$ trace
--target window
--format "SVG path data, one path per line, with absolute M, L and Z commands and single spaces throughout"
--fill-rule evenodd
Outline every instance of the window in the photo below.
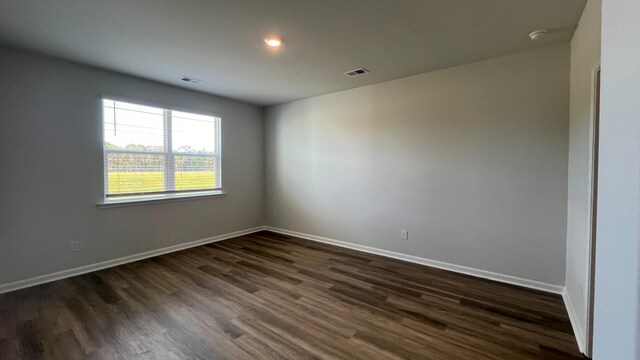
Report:
M 124 102 L 103 98 L 105 200 L 148 199 L 152 197 L 166 197 L 188 195 L 194 195 L 199 192 L 221 190 L 221 118 Z

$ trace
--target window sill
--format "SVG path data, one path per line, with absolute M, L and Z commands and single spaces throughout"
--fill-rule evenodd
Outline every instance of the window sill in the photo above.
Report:
M 179 194 L 146 195 L 125 197 L 117 199 L 106 199 L 96 205 L 99 208 L 121 207 L 145 205 L 158 203 L 197 200 L 227 195 L 224 191 L 218 190 L 213 191 L 207 191 Z

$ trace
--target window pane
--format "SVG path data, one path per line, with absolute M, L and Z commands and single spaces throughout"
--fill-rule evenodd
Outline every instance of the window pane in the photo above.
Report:
M 163 151 L 164 147 L 164 137 L 163 133 L 164 125 L 164 117 L 162 109 L 116 101 L 106 99 L 103 100 L 104 132 L 105 149 L 123 149 L 143 151 Z
M 108 152 L 106 155 L 107 167 L 106 165 L 107 175 L 106 181 L 108 186 L 107 195 L 130 194 L 164 191 L 164 155 L 141 154 L 121 153 L 112 153 Z
M 194 114 L 107 99 L 103 99 L 105 171 L 105 191 L 107 196 L 113 196 L 199 190 L 221 189 L 221 166 L 220 162 L 221 150 L 221 121 L 219 117 Z
M 176 186 L 176 190 L 212 189 L 216 188 L 215 169 L 215 162 L 216 160 L 214 156 L 199 156 L 177 155 L 175 157 L 175 167 L 176 171 L 175 176 Z
M 217 146 L 216 142 L 218 138 L 216 133 L 218 130 L 219 118 L 215 117 L 188 113 L 176 111 L 172 111 L 172 146 L 174 152 L 185 153 L 214 154 Z

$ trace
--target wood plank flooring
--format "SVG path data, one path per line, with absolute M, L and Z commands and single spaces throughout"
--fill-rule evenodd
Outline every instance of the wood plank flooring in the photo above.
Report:
M 567 315 L 560 296 L 553 295 L 268 232 L 261 232 L 0 295 L 0 359 L 337 359 L 432 359 L 436 360 L 529 359 L 580 359 Z

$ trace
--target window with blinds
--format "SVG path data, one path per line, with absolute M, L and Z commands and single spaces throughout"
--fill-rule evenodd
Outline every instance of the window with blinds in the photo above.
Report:
M 112 199 L 143 195 L 176 194 L 221 189 L 221 118 L 136 104 L 103 98 L 104 146 L 104 177 L 106 198 Z

